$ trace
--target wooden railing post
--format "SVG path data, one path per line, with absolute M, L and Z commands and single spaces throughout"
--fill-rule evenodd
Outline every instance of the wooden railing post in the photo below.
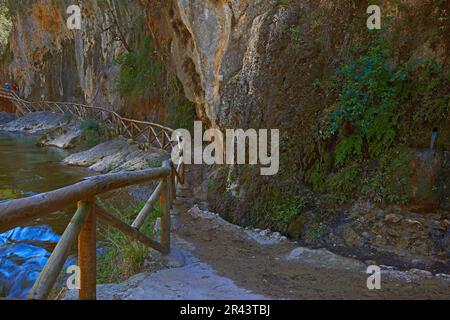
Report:
M 80 272 L 80 281 L 79 300 L 96 300 L 96 217 L 94 207 L 95 200 L 92 198 L 89 202 L 89 213 L 86 222 L 83 227 L 78 238 L 78 256 Z M 79 202 L 79 207 L 83 205 L 83 202 Z
M 166 253 L 170 253 L 170 234 L 171 230 L 170 207 L 170 174 L 163 178 L 163 188 L 160 199 L 160 206 L 162 214 L 161 223 L 161 243 L 165 249 Z M 169 161 L 165 161 L 162 167 L 170 168 L 170 164 Z
M 77 238 L 82 228 L 85 224 L 88 214 L 92 207 L 90 203 L 81 202 L 77 211 L 66 229 L 44 268 L 34 285 L 28 296 L 29 299 L 46 299 L 54 285 L 62 269 L 71 249 L 76 243 Z
M 171 178 L 170 176 L 171 184 L 171 207 L 173 206 L 173 202 L 175 201 L 177 196 L 176 193 L 176 169 L 175 169 L 172 164 Z

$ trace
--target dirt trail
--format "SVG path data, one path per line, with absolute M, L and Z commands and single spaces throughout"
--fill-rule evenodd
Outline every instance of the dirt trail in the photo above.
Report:
M 179 225 L 175 233 L 194 247 L 193 254 L 210 265 L 222 276 L 230 278 L 239 286 L 263 295 L 278 299 L 430 299 L 450 299 L 450 282 L 436 277 L 428 278 L 421 278 L 400 273 L 404 279 L 398 279 L 393 276 L 394 272 L 382 273 L 382 289 L 372 291 L 367 289 L 367 276 L 364 269 L 358 271 L 360 263 L 349 259 L 335 256 L 340 264 L 327 266 L 320 261 L 320 254 L 317 261 L 310 259 L 306 261 L 288 261 L 284 258 L 294 249 L 297 248 L 296 244 L 288 241 L 272 245 L 261 245 L 256 241 L 249 239 L 248 231 L 228 223 L 217 217 L 207 218 L 192 214 L 192 210 L 178 215 Z
M 298 247 L 295 243 L 285 240 L 275 241 L 271 244 L 262 244 L 267 238 L 258 238 L 259 234 L 228 223 L 216 215 L 201 210 L 196 207 L 191 209 L 178 207 L 175 211 L 172 237 L 173 249 L 169 257 L 161 258 L 166 261 L 149 272 L 138 274 L 122 284 L 98 286 L 98 299 L 143 300 L 195 300 L 214 299 L 225 300 L 234 299 L 241 300 L 276 299 L 450 299 L 450 280 L 437 277 L 420 277 L 409 273 L 390 271 L 382 272 L 382 289 L 372 291 L 367 289 L 366 265 L 358 261 L 338 256 L 324 250 L 311 250 Z M 297 258 L 292 260 L 286 259 L 288 255 L 296 257 L 293 253 L 297 252 Z
M 250 300 L 265 299 L 450 299 L 450 279 L 439 277 L 422 277 L 406 272 L 400 272 L 387 269 L 382 271 L 381 290 L 368 290 L 367 285 L 367 266 L 362 262 L 336 255 L 326 250 L 313 250 L 299 247 L 297 243 L 269 234 L 265 235 L 230 224 L 217 215 L 193 206 L 193 193 L 195 180 L 191 177 L 189 181 L 193 182 L 180 188 L 172 214 L 173 225 L 172 232 L 172 253 L 167 258 L 153 252 L 146 265 L 147 272 L 136 275 L 124 283 L 112 285 L 103 285 L 98 287 L 98 299 L 115 299 L 144 300 L 165 299 L 169 300 L 238 299 Z M 188 172 L 192 176 L 199 172 Z

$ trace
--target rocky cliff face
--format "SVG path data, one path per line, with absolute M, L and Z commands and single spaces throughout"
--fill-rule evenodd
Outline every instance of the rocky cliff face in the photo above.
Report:
M 320 239 L 330 230 L 321 224 L 332 216 L 332 223 L 341 223 L 345 215 L 334 210 L 340 199 L 303 196 L 303 188 L 310 189 L 314 165 L 330 166 L 326 155 L 333 152 L 340 138 L 322 140 L 321 133 L 324 117 L 336 99 L 336 95 L 323 90 L 324 83 L 332 82 L 336 69 L 351 57 L 352 50 L 370 44 L 369 33 L 366 27 L 368 2 L 352 0 L 333 1 L 321 0 L 189 0 L 145 1 L 95 0 L 82 2 L 84 26 L 82 31 L 69 31 L 65 26 L 65 10 L 70 1 L 37 0 L 15 16 L 10 43 L 11 56 L 2 70 L 18 81 L 24 96 L 31 99 L 82 100 L 124 112 L 139 111 L 147 118 L 151 115 L 139 105 L 115 94 L 114 84 L 120 69 L 113 61 L 122 52 L 127 50 L 126 43 L 139 28 L 156 40 L 159 53 L 167 56 L 165 62 L 181 83 L 187 98 L 195 103 L 197 115 L 206 125 L 221 128 L 276 128 L 282 130 L 281 172 L 277 177 L 263 178 L 253 167 L 223 167 L 211 169 L 209 190 L 211 208 L 227 215 L 229 219 L 244 224 L 259 224 L 264 227 L 270 226 L 305 240 Z M 448 65 L 450 54 L 450 3 L 434 1 L 403 1 L 383 0 L 378 2 L 382 9 L 383 25 L 393 24 L 385 39 L 394 53 L 391 59 L 399 64 L 428 57 L 443 65 Z M 430 206 L 414 209 L 434 212 L 440 232 L 425 236 L 422 252 L 433 251 L 442 254 L 448 246 L 448 213 L 435 212 L 445 197 L 446 187 L 436 188 L 436 184 L 448 186 L 448 151 L 450 147 L 450 121 L 444 110 L 444 121 L 430 121 L 415 130 L 414 144 L 406 142 L 408 137 L 400 137 L 395 145 L 411 148 L 407 152 L 418 156 L 410 161 L 413 168 L 411 189 L 423 205 L 423 198 L 432 199 Z M 435 128 L 439 129 L 439 155 L 433 168 L 420 164 L 424 150 L 429 147 L 430 133 Z M 372 242 L 375 233 L 359 243 L 360 247 Z M 270 204 L 273 217 L 262 213 Z M 343 238 L 356 230 L 338 227 L 345 230 Z M 329 243 L 339 242 L 331 231 Z M 412 235 L 411 244 L 405 245 L 405 251 L 415 246 Z M 355 129 L 349 126 L 343 136 L 351 134 Z M 377 219 L 383 223 L 385 216 L 377 212 Z M 310 198 L 322 201 L 311 206 Z M 390 243 L 382 245 L 397 245 L 394 238 Z M 426 168 L 431 175 L 416 168 Z M 445 195 L 437 197 L 438 190 Z
M 336 69 L 349 59 L 352 50 L 370 43 L 369 32 L 366 27 L 368 2 L 360 1 L 181 1 L 175 1 L 163 19 L 170 21 L 169 35 L 172 57 L 188 97 L 197 103 L 197 114 L 207 124 L 221 128 L 280 128 L 282 133 L 282 172 L 276 177 L 264 178 L 252 167 L 219 167 L 211 172 L 209 198 L 211 208 L 222 213 L 235 222 L 275 227 L 307 242 L 314 243 L 321 242 L 332 247 L 350 247 L 360 252 L 394 252 L 396 263 L 408 265 L 414 255 L 423 254 L 423 260 L 415 259 L 419 266 L 435 264 L 448 266 L 448 230 L 445 226 L 448 216 L 448 197 L 442 195 L 449 186 L 448 159 L 450 124 L 447 108 L 439 123 L 430 122 L 416 129 L 420 134 L 406 144 L 414 148 L 404 153 L 412 154 L 409 165 L 412 169 L 405 176 L 407 187 L 411 189 L 410 203 L 402 210 L 406 218 L 411 215 L 436 227 L 428 228 L 422 235 L 403 224 L 401 233 L 392 231 L 386 238 L 380 230 L 390 230 L 386 223 L 389 213 L 400 209 L 390 207 L 380 211 L 372 223 L 368 217 L 359 229 L 352 228 L 359 213 L 349 208 L 340 213 L 334 209 L 340 200 L 323 199 L 310 201 L 299 186 L 311 179 L 311 170 L 317 158 L 335 149 L 337 141 L 320 142 L 320 133 L 323 117 L 336 97 L 321 90 L 322 84 L 332 79 Z M 428 1 L 406 1 L 399 5 L 391 1 L 380 1 L 384 25 L 394 25 L 385 38 L 398 63 L 430 58 L 442 66 L 448 63 L 450 54 L 448 6 Z M 433 126 L 440 127 L 439 155 L 435 156 L 427 151 Z M 422 163 L 424 154 L 431 160 L 425 167 L 416 164 Z M 430 216 L 418 218 L 416 212 L 428 212 Z M 376 224 L 378 229 L 367 229 L 370 223 Z M 361 182 L 355 193 L 365 189 Z M 430 253 L 438 257 L 430 259 L 424 257 Z M 265 216 L 264 211 L 272 211 L 270 216 Z
M 318 105 L 323 97 L 315 97 L 314 81 L 328 76 L 347 54 L 351 46 L 364 39 L 367 7 L 365 3 L 348 0 L 336 4 L 329 1 L 195 0 L 149 1 L 146 7 L 139 1 L 124 3 L 114 0 L 82 1 L 83 27 L 81 31 L 67 30 L 65 12 L 71 1 L 36 0 L 22 6 L 15 17 L 9 48 L 12 54 L 1 70 L 18 81 L 25 97 L 70 99 L 82 96 L 86 101 L 115 106 L 122 104 L 114 92 L 112 83 L 118 72 L 114 59 L 127 49 L 119 35 L 129 40 L 139 28 L 158 39 L 163 47 L 167 50 L 188 98 L 197 104 L 197 113 L 203 121 L 219 127 L 296 127 L 320 109 Z M 448 37 L 441 25 L 442 37 L 436 36 L 437 26 L 407 42 L 410 58 L 432 54 L 442 62 L 448 59 Z M 406 4 L 409 9 L 398 18 L 411 20 L 410 33 L 415 33 L 430 25 L 418 11 L 430 7 L 420 1 L 411 1 Z M 388 0 L 380 4 L 385 16 L 396 14 L 396 7 Z M 146 18 L 140 24 L 136 24 L 139 17 Z M 117 20 L 121 30 L 115 27 Z
M 351 46 L 365 38 L 367 3 L 354 1 L 342 1 L 335 3 L 328 1 L 258 1 L 235 0 L 229 1 L 179 1 L 174 2 L 164 19 L 171 21 L 171 49 L 178 73 L 190 98 L 201 104 L 204 110 L 199 109 L 212 123 L 221 127 L 272 122 L 285 124 L 293 122 L 291 117 L 301 113 L 297 108 L 314 109 L 314 100 L 310 98 L 314 91 L 313 81 L 325 77 L 346 56 Z M 447 27 L 425 22 L 423 14 L 433 11 L 432 3 L 424 3 L 420 1 L 409 1 L 401 15 L 391 1 L 380 2 L 386 24 L 389 16 L 410 21 L 409 29 L 402 31 L 417 35 L 417 39 L 400 44 L 411 50 L 405 58 L 432 56 L 443 62 L 448 60 L 448 36 L 443 31 Z M 278 104 L 291 109 L 290 113 L 274 114 Z M 440 35 L 430 36 L 436 29 L 441 29 Z
M 3 74 L 10 79 L 18 83 L 24 98 L 63 101 L 81 100 L 98 105 L 119 109 L 123 103 L 113 89 L 113 81 L 119 69 L 112 63 L 119 53 L 125 50 L 123 43 L 117 39 L 117 30 L 113 17 L 110 13 L 111 8 L 120 18 L 121 27 L 127 32 L 124 36 L 129 38 L 134 22 L 135 12 L 139 12 L 139 4 L 131 2 L 125 5 L 120 1 L 82 1 L 82 30 L 68 30 L 66 22 L 69 16 L 65 11 L 74 1 L 63 1 L 39 0 L 29 2 L 17 8 L 16 14 L 13 19 L 13 28 L 11 36 L 9 49 L 11 53 L 7 60 L 3 63 Z

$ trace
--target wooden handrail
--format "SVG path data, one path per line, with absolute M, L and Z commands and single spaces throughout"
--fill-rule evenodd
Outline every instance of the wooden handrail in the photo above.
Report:
M 78 201 L 78 209 L 54 250 L 35 284 L 29 294 L 28 299 L 45 299 L 53 287 L 78 236 L 78 251 L 81 287 L 79 293 L 79 299 L 84 300 L 96 299 L 96 253 L 95 236 L 97 219 L 120 231 L 129 237 L 165 254 L 170 251 L 170 209 L 177 193 L 173 183 L 176 178 L 173 164 L 166 160 L 161 168 L 151 169 L 124 173 L 110 174 L 88 178 L 73 185 L 49 192 L 27 198 L 8 201 L 0 204 L 0 233 L 62 209 Z M 129 186 L 147 182 L 160 179 L 160 183 L 149 199 L 146 210 L 141 211 L 133 226 L 130 226 L 105 210 L 95 204 L 95 197 L 106 192 Z M 151 239 L 137 229 L 146 219 L 159 198 L 162 213 L 161 222 L 161 243 Z
M 96 299 L 96 223 L 97 219 L 120 231 L 129 237 L 165 254 L 170 251 L 170 231 L 171 227 L 170 210 L 176 197 L 176 190 L 179 183 L 184 184 L 184 165 L 182 157 L 176 167 L 171 161 L 165 161 L 162 167 L 132 172 L 109 174 L 87 178 L 75 184 L 56 190 L 21 199 L 0 203 L 0 233 L 28 223 L 78 203 L 78 209 L 61 238 L 28 296 L 29 299 L 45 299 L 53 287 L 64 265 L 70 250 L 74 245 L 78 236 L 78 251 L 80 274 L 80 284 L 79 299 L 86 300 Z M 13 92 L 0 88 L 0 97 L 10 99 L 21 114 L 46 110 L 57 111 L 61 113 L 67 112 L 85 119 L 89 117 L 89 110 L 97 115 L 101 113 L 104 121 L 103 113 L 108 114 L 107 121 L 111 124 L 116 126 L 120 134 L 124 134 L 133 140 L 136 136 L 145 138 L 150 145 L 156 141 L 161 149 L 170 150 L 176 146 L 176 142 L 171 141 L 170 136 L 172 129 L 153 123 L 124 118 L 115 112 L 103 108 L 74 103 L 45 101 L 37 102 L 30 102 L 22 99 Z M 107 192 L 130 186 L 149 182 L 156 180 L 161 181 L 131 226 L 121 220 L 100 207 L 95 203 L 96 197 Z M 154 208 L 159 199 L 162 214 L 160 242 L 151 239 L 139 231 Z M 147 126 L 142 129 L 140 125 Z
M 131 119 L 124 117 L 113 111 L 105 108 L 94 106 L 85 105 L 80 103 L 49 101 L 39 101 L 33 102 L 22 99 L 14 91 L 8 91 L 0 87 L 0 97 L 8 99 L 12 101 L 20 113 L 24 115 L 28 113 L 39 111 L 50 111 L 62 113 L 69 113 L 85 120 L 91 118 L 88 111 L 92 111 L 94 116 L 97 116 L 99 121 L 104 121 L 104 117 L 100 118 L 99 113 L 107 113 L 111 123 L 119 128 L 120 134 L 125 135 L 131 139 L 136 138 L 132 131 L 139 131 L 139 136 L 145 139 L 145 142 L 151 144 L 156 141 L 159 147 L 164 150 L 171 150 L 174 142 L 170 141 L 171 136 L 173 129 L 156 123 Z M 159 130 L 162 137 L 161 139 L 158 137 L 159 133 L 155 130 Z M 145 126 L 143 130 L 139 125 Z M 167 139 L 168 143 L 164 143 Z M 149 132 L 149 134 L 144 133 Z
M 129 172 L 97 176 L 88 178 L 73 185 L 49 192 L 40 194 L 27 198 L 13 200 L 6 202 L 0 204 L 0 233 L 31 222 L 36 219 L 61 210 L 80 201 L 117 189 L 146 182 L 164 177 L 170 174 L 170 169 L 166 168 L 157 168 L 133 172 Z
M 149 215 L 153 210 L 156 204 L 159 199 L 162 192 L 163 191 L 164 183 L 162 180 L 158 185 L 154 192 L 138 215 L 134 222 L 132 223 L 132 227 L 138 230 L 140 229 Z
M 145 235 L 134 228 L 125 223 L 118 218 L 112 214 L 108 213 L 107 211 L 97 205 L 95 209 L 99 219 L 106 224 L 110 226 L 119 230 L 127 236 L 134 240 L 138 241 L 144 244 L 149 247 L 161 252 L 168 253 L 165 247 L 159 243 L 149 238 Z
M 79 300 L 96 300 L 96 278 L 97 274 L 96 269 L 97 262 L 96 255 L 97 251 L 96 240 L 96 212 L 94 209 L 95 200 L 92 198 L 85 202 L 78 203 L 80 210 L 85 210 L 87 215 L 86 220 L 79 233 L 78 238 L 78 264 L 80 271 L 80 281 Z

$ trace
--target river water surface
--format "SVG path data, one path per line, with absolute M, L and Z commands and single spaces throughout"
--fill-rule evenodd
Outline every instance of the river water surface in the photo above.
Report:
M 67 154 L 62 150 L 50 148 L 36 148 L 36 138 L 28 136 L 6 134 L 0 133 L 0 202 L 20 198 L 28 197 L 38 193 L 49 191 L 74 183 L 91 174 L 87 169 L 75 168 L 64 166 L 60 162 Z M 76 208 L 74 207 L 36 221 L 30 225 L 17 228 L 0 235 L 0 297 L 15 298 L 25 298 L 30 289 L 47 261 L 49 256 L 67 225 Z M 70 258 L 67 264 L 73 263 L 75 258 Z

